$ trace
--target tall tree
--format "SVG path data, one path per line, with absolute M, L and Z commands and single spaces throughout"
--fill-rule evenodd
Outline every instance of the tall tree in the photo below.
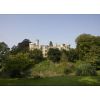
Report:
M 95 37 L 89 34 L 81 34 L 81 35 L 77 37 L 76 41 L 76 45 L 77 45 L 76 49 L 79 55 L 79 59 L 83 59 L 85 55 L 89 52 L 91 48 L 94 44 L 94 41 Z
M 100 66 L 100 46 L 93 46 L 92 48 L 91 46 L 90 52 L 86 54 L 84 58 L 85 60 L 86 61 L 92 64 L 92 65 L 99 66 Z M 100 70 L 100 67 L 99 68 Z
M 0 42 L 0 59 L 6 55 L 7 55 L 10 49 L 9 48 L 7 44 L 3 42 Z
M 99 61 L 100 63 L 100 36 L 93 36 L 89 34 L 83 34 L 79 36 L 76 40 L 77 46 L 76 50 L 78 51 L 79 59 L 84 60 L 92 64 L 93 65 L 99 66 L 100 65 Z
M 3 65 L 3 63 L 7 57 L 9 53 L 9 49 L 10 50 L 7 44 L 3 42 L 0 42 L 0 67 L 4 66 Z
M 28 52 L 29 50 L 29 43 L 32 42 L 28 39 L 24 39 L 20 44 L 19 42 L 17 48 L 18 46 L 18 51 L 24 52 Z
M 10 53 L 13 54 L 17 54 L 19 52 L 18 48 L 19 47 L 14 45 L 11 49 Z

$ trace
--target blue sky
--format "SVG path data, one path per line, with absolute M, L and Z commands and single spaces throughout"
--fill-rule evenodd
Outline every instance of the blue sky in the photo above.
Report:
M 55 43 L 67 43 L 71 45 L 71 47 L 75 47 L 75 41 L 76 37 L 80 34 L 85 33 L 96 35 L 100 35 L 100 15 L 83 15 L 75 14 L 69 15 L 71 14 L 57 15 L 51 15 L 53 14 L 45 15 L 38 15 L 32 14 L 34 15 L 0 15 L 0 42 L 4 41 L 5 42 L 9 45 L 8 46 L 12 47 L 14 44 L 17 45 L 17 43 L 22 41 L 22 40 L 26 38 L 29 39 L 34 42 L 37 39 L 39 39 L 41 44 L 48 44 L 50 40 L 54 42 Z

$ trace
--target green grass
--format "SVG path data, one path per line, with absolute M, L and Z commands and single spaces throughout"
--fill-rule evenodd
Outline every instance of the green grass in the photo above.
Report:
M 29 79 L 0 79 L 0 86 L 100 86 L 100 76 L 89 76 L 87 77 L 83 76 L 85 77 L 81 76 L 62 76 L 62 77 L 60 76 L 58 77 L 53 77 L 45 78 L 31 79 L 33 78 Z

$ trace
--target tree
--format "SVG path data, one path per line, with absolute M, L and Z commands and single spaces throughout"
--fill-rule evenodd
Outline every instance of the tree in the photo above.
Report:
M 59 62 L 61 58 L 61 51 L 59 49 L 55 48 L 50 48 L 47 54 L 48 55 L 48 59 L 54 62 Z
M 5 54 L 9 52 L 9 48 L 7 44 L 3 42 L 0 42 L 0 57 L 4 55 L 7 55 Z
M 90 63 L 95 66 L 100 66 L 100 47 L 98 46 L 93 46 L 92 48 L 91 46 L 90 52 L 86 54 L 84 58 L 85 58 L 85 61 Z M 100 69 L 100 68 L 99 67 L 99 69 Z
M 78 55 L 76 49 L 72 48 L 71 47 L 68 51 L 64 50 L 60 51 L 62 52 L 61 60 L 63 61 L 76 62 L 74 61 L 78 60 Z
M 68 61 L 71 62 L 76 62 L 74 61 L 78 60 L 78 55 L 76 49 L 72 48 L 70 48 L 69 51 L 66 52 L 67 58 L 68 56 Z
M 29 50 L 29 43 L 32 42 L 28 39 L 24 39 L 20 44 L 19 42 L 17 47 L 18 51 L 24 52 L 28 52 Z
M 36 64 L 42 61 L 43 60 L 43 56 L 42 51 L 38 49 L 34 49 L 33 51 L 30 51 L 29 55 L 32 60 L 34 60 L 34 61 Z
M 2 42 L 0 42 L 0 68 L 2 68 L 4 60 L 6 59 L 9 54 L 9 48 L 6 43 Z
M 79 59 L 83 60 L 85 55 L 89 52 L 92 46 L 94 46 L 95 42 L 95 36 L 93 36 L 89 34 L 81 34 L 81 35 L 77 37 L 76 41 L 77 47 L 76 45 L 76 49 L 78 53 Z
M 8 77 L 15 78 L 28 77 L 28 75 L 30 75 L 31 68 L 33 67 L 34 63 L 31 59 L 30 61 L 28 54 L 19 53 L 15 55 L 10 55 L 5 62 L 5 67 L 4 65 L 3 74 L 6 76 L 10 76 Z
M 90 63 L 95 66 L 100 66 L 100 36 L 93 36 L 89 34 L 83 34 L 81 35 L 76 39 L 77 47 L 76 49 L 79 55 L 79 59 L 82 60 L 83 60 Z
M 18 48 L 19 47 L 14 45 L 11 49 L 10 53 L 15 55 L 16 54 L 20 52 Z
M 100 48 L 100 36 L 95 36 L 95 41 L 94 39 L 96 46 L 99 46 Z
M 52 47 L 53 47 L 53 43 L 54 42 L 50 41 L 49 46 Z
M 28 39 L 25 39 L 21 42 L 17 44 L 19 45 L 15 46 L 15 45 L 12 47 L 10 52 L 12 53 L 10 54 L 16 54 L 20 52 L 26 53 L 29 52 L 29 43 L 32 42 Z

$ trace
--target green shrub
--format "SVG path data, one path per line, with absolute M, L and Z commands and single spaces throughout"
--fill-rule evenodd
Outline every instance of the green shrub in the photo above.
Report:
M 30 73 L 32 66 L 33 68 L 34 62 L 31 60 L 30 60 L 27 54 L 19 53 L 19 54 L 12 56 L 14 55 L 10 55 L 6 61 L 5 60 L 5 65 L 3 70 L 3 74 L 5 74 L 5 75 L 10 77 L 13 78 L 27 77 Z
M 43 61 L 43 55 L 41 50 L 35 49 L 34 50 L 29 52 L 29 56 L 31 60 L 32 59 L 33 60 L 35 64 L 37 64 Z
M 68 74 L 72 72 L 72 69 L 70 67 L 66 67 L 64 71 L 65 74 Z
M 100 66 L 96 66 L 96 69 L 97 71 L 100 70 Z
M 61 51 L 57 48 L 50 48 L 47 54 L 48 55 L 48 59 L 55 63 L 59 62 L 61 59 Z
M 92 76 L 96 75 L 96 68 L 89 63 L 83 63 L 79 64 L 76 68 L 76 75 L 83 76 Z
M 74 69 L 73 71 L 74 68 L 73 63 L 62 62 L 56 63 L 52 63 L 54 62 L 47 60 L 42 61 L 41 63 L 37 64 L 33 67 L 32 74 L 33 77 L 38 77 L 36 76 L 44 77 L 48 77 L 59 76 L 63 76 L 67 75 L 71 73 L 73 73 Z
M 67 63 L 66 67 L 64 71 L 65 74 L 69 74 L 73 72 L 74 72 L 74 64 L 70 63 Z

